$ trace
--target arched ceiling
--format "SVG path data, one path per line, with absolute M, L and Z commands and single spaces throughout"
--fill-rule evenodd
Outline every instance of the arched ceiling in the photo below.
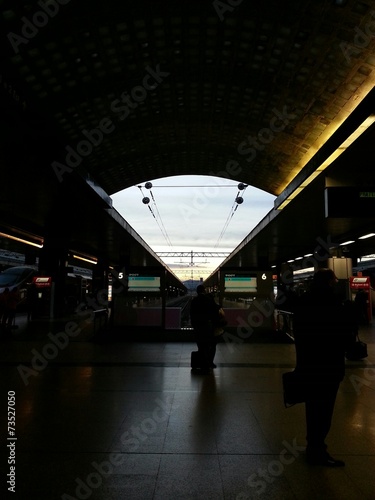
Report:
M 87 0 L 0 0 L 1 48 L 0 90 L 0 231 L 52 238 L 61 234 L 69 247 L 112 263 L 131 262 L 135 265 L 160 265 L 160 260 L 111 205 L 111 194 L 152 179 L 187 174 L 222 176 L 249 184 L 277 196 L 275 209 L 244 241 L 230 259 L 253 267 L 284 260 L 309 250 L 318 237 L 338 240 L 374 231 L 372 211 L 363 217 L 327 219 L 324 212 L 325 177 L 330 176 L 337 184 L 375 186 L 373 163 L 374 124 L 350 154 L 349 150 L 282 210 L 283 206 L 333 152 L 342 150 L 348 136 L 365 128 L 361 125 L 375 116 L 375 0 L 294 0 L 258 2 L 251 0 L 152 0 L 91 2 Z M 363 255 L 362 246 L 352 256 Z
M 49 11 L 41 9 L 44 2 L 5 0 L 1 2 L 3 60 L 2 87 L 23 105 L 35 133 L 44 136 L 50 162 L 57 161 L 69 167 L 62 175 L 69 175 L 71 168 L 66 162 L 67 146 L 82 153 L 83 161 L 73 169 L 87 173 L 110 195 L 127 187 L 155 178 L 187 174 L 225 176 L 239 180 L 275 195 L 279 194 L 373 87 L 375 63 L 375 2 L 351 0 L 294 0 L 257 2 L 250 0 L 151 0 L 94 2 L 86 0 L 56 0 Z M 94 144 L 87 147 L 88 134 Z M 100 127 L 101 134 L 90 132 Z M 71 157 L 72 165 L 79 161 Z

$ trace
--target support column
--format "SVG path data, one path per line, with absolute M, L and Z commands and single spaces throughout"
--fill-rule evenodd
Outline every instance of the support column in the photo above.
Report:
M 164 331 L 166 328 L 166 293 L 167 295 L 166 286 L 166 269 L 163 269 L 161 273 L 161 281 L 160 285 L 161 291 L 161 298 L 162 302 L 161 309 L 161 326 Z
M 65 302 L 66 298 L 66 271 L 68 260 L 68 251 L 66 242 L 60 237 L 50 236 L 46 236 L 44 240 L 44 247 L 40 250 L 39 267 L 39 271 L 42 276 L 51 276 L 53 285 L 51 296 L 51 299 L 53 303 L 52 312 L 54 316 L 63 316 L 66 310 L 66 306 Z
M 277 266 L 277 284 L 278 288 L 283 288 L 287 285 L 293 282 L 293 270 L 289 264 L 287 263 L 283 263 Z
M 108 290 L 108 267 L 106 263 L 102 260 L 98 260 L 97 264 L 93 266 L 93 271 L 92 278 L 93 282 L 92 285 L 94 293 L 97 291 L 100 291 L 104 289 Z
M 108 292 L 108 266 L 107 262 L 99 259 L 96 265 L 93 266 L 92 277 L 92 291 L 93 295 L 101 308 L 107 306 Z
M 25 258 L 25 265 L 35 265 L 38 251 L 34 248 L 31 248 L 29 247 L 25 249 L 25 254 L 24 252 Z
M 328 268 L 333 270 L 338 280 L 337 286 L 336 287 L 339 294 L 346 300 L 350 300 L 351 296 L 350 291 L 350 277 L 353 273 L 352 268 L 352 259 L 344 257 L 333 257 L 328 259 Z

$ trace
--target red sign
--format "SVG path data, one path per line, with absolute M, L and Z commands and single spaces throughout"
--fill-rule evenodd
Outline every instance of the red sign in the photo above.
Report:
M 42 288 L 51 287 L 52 282 L 52 278 L 50 277 L 34 277 L 33 280 L 33 285 L 34 283 L 37 288 Z
M 350 277 L 350 288 L 353 289 L 360 289 L 369 290 L 370 288 L 370 278 L 368 277 Z

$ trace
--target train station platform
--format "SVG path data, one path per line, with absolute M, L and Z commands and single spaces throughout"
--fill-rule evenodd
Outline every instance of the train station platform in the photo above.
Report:
M 362 361 L 347 361 L 346 379 L 341 384 L 335 409 L 333 425 L 327 441 L 330 453 L 347 464 L 342 469 L 306 465 L 304 453 L 305 438 L 304 405 L 284 408 L 280 375 L 294 367 L 294 346 L 292 342 L 272 342 L 220 343 L 217 348 L 216 367 L 210 374 L 201 375 L 190 370 L 190 354 L 196 345 L 190 341 L 167 342 L 96 342 L 89 338 L 74 336 L 74 324 L 61 331 L 61 324 L 51 324 L 27 336 L 27 327 L 20 323 L 11 338 L 2 338 L 0 355 L 2 407 L 1 424 L 2 486 L 11 487 L 7 480 L 14 480 L 16 494 L 9 491 L 5 498 L 36 500 L 84 499 L 103 500 L 211 500 L 237 500 L 262 498 L 284 500 L 373 500 L 375 496 L 373 473 L 375 467 L 375 326 L 361 327 L 360 336 L 368 345 L 368 358 Z M 13 394 L 15 399 L 15 427 L 9 425 L 5 402 Z M 15 468 L 11 477 L 9 459 L 14 460 Z M 14 429 L 15 435 L 9 440 L 8 428 Z

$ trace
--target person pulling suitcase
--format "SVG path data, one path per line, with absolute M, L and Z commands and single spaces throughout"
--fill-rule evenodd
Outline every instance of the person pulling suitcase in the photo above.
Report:
M 211 295 L 206 294 L 206 288 L 202 285 L 198 285 L 196 290 L 197 294 L 192 300 L 190 310 L 190 317 L 193 328 L 198 349 L 197 353 L 192 353 L 192 368 L 198 368 L 206 372 L 215 367 L 214 360 L 216 352 L 216 347 L 217 339 L 214 334 L 214 331 L 218 316 L 220 307 Z

